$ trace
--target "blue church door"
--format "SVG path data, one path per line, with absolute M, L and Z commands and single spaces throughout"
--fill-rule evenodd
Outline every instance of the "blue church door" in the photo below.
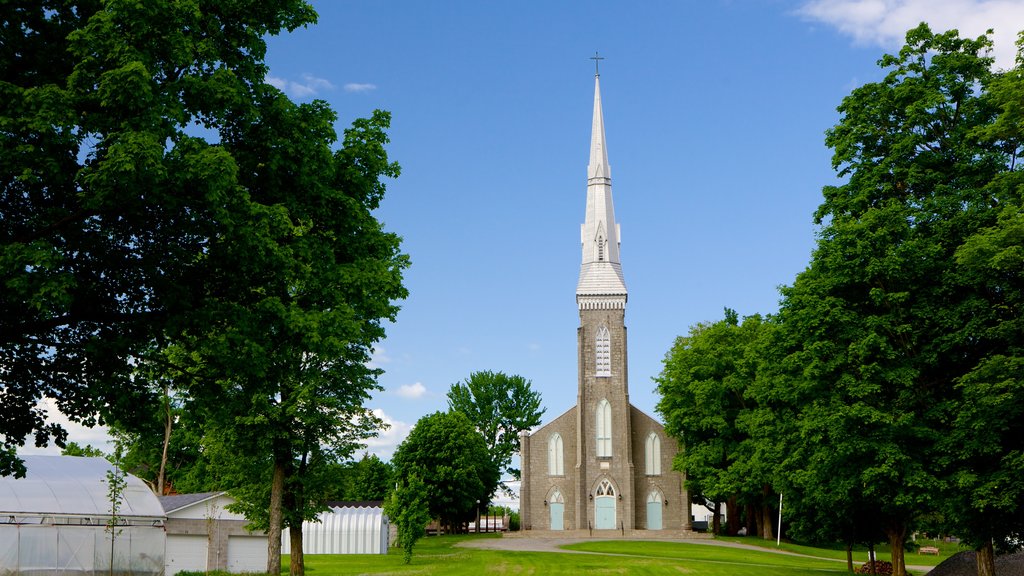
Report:
M 595 529 L 616 529 L 616 508 L 615 489 L 608 480 L 603 480 L 597 488 L 594 500 L 595 508 Z
M 662 512 L 663 504 L 661 496 L 659 492 L 655 491 L 650 494 L 647 501 L 647 530 L 661 530 L 663 526 L 662 523 Z
M 595 497 L 595 505 L 596 529 L 616 529 L 616 502 L 614 497 L 610 496 Z
M 556 503 L 552 502 L 549 506 L 550 512 L 550 529 L 559 531 L 564 529 L 564 503 Z

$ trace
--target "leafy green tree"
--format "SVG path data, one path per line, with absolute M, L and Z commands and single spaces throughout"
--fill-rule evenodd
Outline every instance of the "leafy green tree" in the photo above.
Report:
M 415 544 L 425 533 L 426 525 L 431 521 L 428 487 L 417 474 L 413 473 L 400 480 L 397 487 L 385 502 L 384 509 L 390 520 L 398 528 L 398 542 L 403 551 L 404 564 L 410 564 Z
M 755 437 L 766 416 L 747 393 L 757 376 L 759 361 L 757 344 L 767 326 L 760 316 L 747 317 L 741 324 L 735 311 L 726 308 L 724 321 L 694 325 L 687 336 L 678 338 L 666 357 L 661 374 L 655 379 L 661 398 L 656 408 L 666 421 L 666 431 L 680 440 L 683 450 L 676 458 L 676 467 L 686 473 L 688 490 L 712 503 L 727 502 L 731 535 L 739 529 L 740 505 L 746 506 L 756 522 L 756 530 L 763 538 L 771 538 L 773 533 L 771 506 L 777 499 L 771 486 L 777 456 L 771 448 Z M 719 533 L 718 516 L 716 512 L 713 530 Z
M 263 84 L 265 37 L 313 22 L 313 9 L 300 0 L 222 2 L 157 0 L 144 3 L 42 0 L 2 4 L 0 37 L 0 217 L 6 224 L 0 232 L 0 385 L 0 408 L 6 416 L 1 424 L 0 474 L 24 473 L 13 451 L 32 436 L 36 445 L 63 444 L 67 435 L 59 425 L 46 421 L 37 401 L 48 396 L 70 420 L 88 425 L 103 420 L 135 421 L 159 390 L 135 371 L 141 360 L 153 356 L 156 362 L 168 338 L 173 339 L 199 302 L 216 290 L 202 274 L 209 262 L 210 246 L 225 230 L 251 217 L 242 208 L 250 202 L 239 182 L 239 167 L 224 147 L 193 135 L 198 127 L 217 133 L 232 120 L 238 121 Z
M 384 231 L 372 214 L 386 190 L 382 179 L 399 175 L 384 151 L 390 118 L 384 111 L 354 122 L 338 146 L 334 125 L 337 116 L 322 102 L 296 105 L 265 81 L 265 36 L 314 22 L 316 13 L 302 0 L 219 2 L 40 2 L 5 5 L 0 54 L 0 215 L 11 224 L 0 233 L 0 357 L 3 373 L 0 473 L 19 472 L 13 449 L 33 434 L 37 443 L 63 442 L 63 430 L 44 421 L 36 401 L 48 395 L 72 420 L 116 422 L 127 430 L 152 415 L 168 380 L 182 396 L 182 405 L 205 419 L 204 442 L 230 442 L 229 450 L 270 466 L 268 573 L 280 571 L 280 526 L 312 513 L 317 498 L 304 483 L 320 463 L 345 459 L 376 424 L 360 407 L 376 384 L 377 371 L 366 367 L 371 345 L 384 336 L 382 321 L 395 319 L 406 257 L 399 252 L 399 237 Z
M 190 317 L 186 345 L 197 359 L 195 371 L 220 375 L 216 386 L 194 385 L 187 390 L 196 403 L 208 412 L 207 422 L 227 427 L 219 437 L 230 439 L 238 453 L 270 453 L 273 470 L 269 506 L 270 573 L 279 565 L 279 532 L 281 525 L 297 526 L 320 511 L 319 495 L 302 488 L 304 479 L 319 477 L 309 469 L 323 462 L 344 461 L 382 424 L 363 408 L 381 370 L 368 367 L 372 345 L 384 336 L 383 319 L 394 319 L 398 307 L 392 302 L 407 295 L 400 278 L 408 259 L 398 251 L 399 237 L 384 231 L 372 214 L 386 190 L 380 178 L 398 175 L 398 166 L 386 159 L 388 114 L 378 111 L 369 119 L 358 119 L 346 133 L 340 149 L 332 153 L 334 113 L 322 103 L 297 106 L 269 86 L 257 103 L 259 119 L 223 128 L 224 143 L 241 167 L 246 190 L 263 201 L 250 205 L 251 217 L 210 248 L 212 265 L 206 276 L 218 287 L 218 295 Z M 281 511 L 286 489 L 293 490 L 291 510 Z M 233 281 L 240 275 L 247 284 Z M 293 570 L 302 569 L 293 559 Z
M 406 439 L 398 447 L 392 460 L 396 481 L 401 485 L 413 476 L 419 478 L 425 486 L 431 516 L 438 519 L 447 532 L 457 532 L 464 523 L 474 518 L 478 503 L 486 505 L 490 500 L 499 477 L 499 469 L 488 451 L 485 440 L 465 415 L 456 411 L 432 413 L 420 419 Z
M 484 437 L 488 447 L 500 470 L 509 472 L 515 480 L 519 480 L 521 471 L 510 467 L 512 456 L 519 451 L 519 433 L 539 425 L 545 409 L 541 407 L 541 398 L 539 392 L 533 390 L 530 381 L 518 375 L 507 375 L 501 372 L 482 371 L 473 373 L 463 382 L 453 384 L 447 395 L 449 409 L 461 412 L 467 416 Z M 502 482 L 501 487 L 508 490 L 507 486 Z
M 61 454 L 65 456 L 88 457 L 101 457 L 105 458 L 108 456 L 100 450 L 89 444 L 82 446 L 75 442 L 68 442 L 66 446 L 62 449 Z
M 981 130 L 982 137 L 1010 154 L 1009 170 L 996 176 L 989 186 L 998 217 L 993 224 L 976 231 L 956 251 L 955 264 L 976 287 L 970 319 L 971 335 L 983 348 L 983 357 L 956 381 L 958 398 L 953 429 L 942 443 L 949 478 L 942 508 L 948 529 L 978 550 L 979 576 L 991 576 L 994 572 L 994 547 L 1005 551 L 1017 547 L 1024 536 L 1024 520 L 1018 512 L 1024 507 L 1024 381 L 1024 238 L 1024 174 L 1017 162 L 1024 151 L 1024 36 L 1021 35 L 1017 67 L 992 80 L 987 89 L 1000 112 L 996 121 Z
M 989 38 L 961 39 L 955 31 L 937 34 L 924 25 L 910 31 L 900 54 L 883 56 L 879 64 L 889 70 L 884 80 L 855 89 L 840 105 L 841 121 L 828 132 L 826 143 L 834 150 L 833 165 L 847 182 L 824 188 L 824 202 L 815 214 L 822 231 L 810 265 L 784 293 L 779 317 L 793 347 L 786 363 L 795 369 L 788 381 L 790 406 L 799 407 L 799 435 L 792 436 L 804 461 L 824 468 L 813 476 L 832 480 L 818 485 L 818 501 L 840 503 L 836 509 L 849 510 L 850 486 L 860 502 L 873 502 L 880 528 L 888 535 L 895 575 L 905 575 L 904 544 L 916 517 L 934 507 L 943 487 L 941 442 L 956 404 L 955 378 L 977 364 L 988 346 L 979 337 L 977 284 L 953 263 L 955 251 L 970 235 L 996 222 L 990 183 L 1007 167 L 1009 158 L 1003 146 L 982 140 L 980 130 L 992 122 L 998 110 L 985 90 L 992 79 Z
M 345 499 L 359 501 L 385 501 L 393 488 L 393 473 L 391 465 L 387 462 L 383 461 L 376 455 L 365 453 L 361 459 L 352 467 L 353 477 L 352 490 Z

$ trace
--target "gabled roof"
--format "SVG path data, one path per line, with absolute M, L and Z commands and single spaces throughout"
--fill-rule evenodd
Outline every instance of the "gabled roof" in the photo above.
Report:
M 199 503 L 215 498 L 226 493 L 222 491 L 218 492 L 211 492 L 188 494 L 183 494 L 157 497 L 165 513 L 171 513 L 193 505 Z

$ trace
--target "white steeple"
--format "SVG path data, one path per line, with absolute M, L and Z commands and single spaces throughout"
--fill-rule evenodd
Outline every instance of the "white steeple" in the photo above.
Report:
M 577 290 L 577 299 L 580 309 L 607 308 L 624 308 L 627 295 L 619 259 L 620 231 L 614 217 L 614 208 L 612 200 L 611 175 L 606 146 L 599 77 L 596 73 L 590 157 L 589 162 L 585 221 L 581 228 L 582 260 Z

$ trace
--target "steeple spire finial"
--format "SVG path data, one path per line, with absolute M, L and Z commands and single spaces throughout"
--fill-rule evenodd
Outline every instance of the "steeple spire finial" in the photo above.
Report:
M 615 220 L 611 186 L 611 175 L 606 146 L 599 73 L 595 77 L 593 117 L 589 163 L 587 169 L 587 195 L 585 221 L 581 227 L 582 261 L 577 291 L 577 301 L 581 310 L 593 308 L 625 308 L 626 292 L 619 258 L 620 230 Z M 602 58 L 596 53 L 594 59 L 597 66 Z
M 600 57 L 597 51 L 595 51 L 595 56 L 590 58 L 591 59 L 595 61 L 595 76 L 599 76 L 599 62 L 605 58 L 601 57 Z

